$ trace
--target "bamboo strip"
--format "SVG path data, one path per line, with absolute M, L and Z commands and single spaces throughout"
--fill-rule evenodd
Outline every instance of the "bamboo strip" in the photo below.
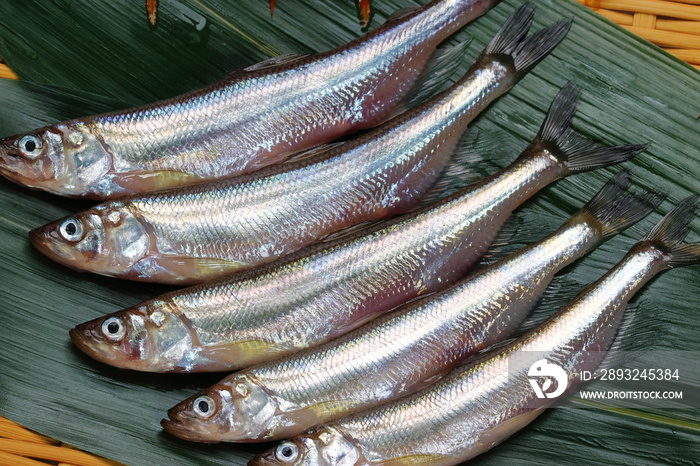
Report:
M 640 27 L 655 28 L 656 24 L 656 15 L 649 14 L 645 13 L 635 13 L 633 19 L 633 23 L 632 25 L 636 27 Z
M 663 47 L 695 48 L 700 49 L 700 36 L 689 34 L 665 31 L 654 29 L 642 28 L 631 26 L 623 26 L 624 28 L 637 35 L 651 42 Z
M 66 443 L 60 442 L 61 449 L 62 448 L 64 448 L 81 451 L 76 447 Z M 58 462 L 56 466 L 75 466 L 74 464 L 70 463 L 62 462 Z
M 44 445 L 16 440 L 0 439 L 0 451 L 22 456 L 68 463 L 77 466 L 119 466 L 119 463 L 98 457 L 82 451 L 50 445 Z
M 604 9 L 595 9 L 596 12 L 606 18 L 618 24 L 623 25 L 632 25 L 634 16 L 633 14 Z M 580 3 L 585 3 L 581 0 Z M 658 25 L 658 19 L 657 22 Z
M 678 58 L 691 64 L 700 65 L 700 50 L 696 49 L 690 49 L 668 48 L 663 49 Z
M 655 15 L 659 15 L 681 19 L 700 20 L 700 6 L 661 0 L 584 0 L 583 4 L 593 9 L 602 8 L 612 10 L 617 10 L 628 11 L 636 13 L 645 13 Z
M 696 34 L 700 35 L 700 21 L 675 20 L 663 18 L 657 18 L 656 24 L 656 28 L 661 30 L 665 30 L 677 32 L 682 32 L 687 33 Z
M 13 79 L 18 79 L 17 75 L 5 64 L 3 63 L 4 64 L 0 64 L 0 78 Z
M 60 442 L 38 433 L 31 431 L 16 423 L 5 418 L 0 417 L 0 437 L 10 439 L 27 441 L 37 443 L 53 445 L 58 445 Z
M 0 451 L 0 465 L 25 466 L 47 466 L 47 463 L 34 460 L 2 451 Z
M 61 449 L 62 448 L 66 448 L 76 450 L 76 448 L 70 445 L 63 442 L 60 442 Z M 75 466 L 68 463 L 64 462 L 58 462 L 56 466 Z
M 675 0 L 680 3 L 684 3 L 696 5 L 700 5 L 700 0 Z

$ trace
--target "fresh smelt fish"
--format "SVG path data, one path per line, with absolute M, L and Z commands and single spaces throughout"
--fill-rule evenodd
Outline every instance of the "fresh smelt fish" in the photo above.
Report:
M 455 370 L 432 386 L 414 394 L 310 430 L 251 461 L 250 465 L 298 464 L 309 465 L 404 465 L 411 464 L 454 465 L 490 449 L 537 417 L 565 391 L 564 382 L 569 390 L 577 385 L 582 371 L 595 371 L 612 345 L 629 299 L 660 271 L 700 262 L 700 243 L 681 244 L 697 204 L 697 196 L 685 200 L 656 226 L 648 236 L 634 246 L 621 262 L 599 280 L 577 296 L 572 302 L 531 331 L 501 348 Z M 539 379 L 538 370 L 556 376 L 536 381 L 544 397 L 538 398 L 530 378 Z M 557 380 L 548 387 L 546 380 Z
M 548 184 L 571 173 L 620 162 L 640 152 L 645 146 L 635 145 L 597 148 L 568 131 L 579 92 L 573 83 L 564 88 L 553 102 L 540 134 L 511 166 L 445 199 L 433 207 L 424 209 L 327 245 L 317 245 L 271 264 L 205 284 L 169 293 L 127 309 L 82 324 L 71 330 L 71 338 L 82 351 L 96 359 L 118 367 L 153 372 L 222 371 L 245 367 L 322 343 L 350 331 L 372 318 L 412 298 L 444 288 L 462 277 L 486 250 L 502 225 L 516 207 Z
M 526 4 L 499 33 L 462 79 L 455 86 L 404 115 L 350 142 L 292 165 L 275 166 L 246 177 L 134 196 L 105 203 L 30 232 L 31 241 L 46 255 L 73 268 L 117 277 L 151 282 L 192 284 L 275 260 L 342 228 L 406 211 L 415 205 L 443 170 L 467 125 L 489 104 L 507 91 L 546 55 L 550 48 L 538 49 L 524 58 L 517 54 L 513 69 L 502 59 L 503 47 L 496 46 L 504 38 L 528 32 L 522 26 L 531 21 L 534 7 Z M 559 28 L 557 40 L 566 32 Z
M 62 195 L 105 199 L 174 186 L 179 186 L 246 173 L 280 161 L 291 153 L 333 140 L 352 131 L 372 127 L 386 120 L 400 105 L 421 74 L 436 46 L 459 28 L 488 11 L 498 0 L 436 0 L 423 7 L 389 21 L 378 29 L 333 51 L 306 56 L 276 58 L 239 71 L 208 87 L 168 100 L 130 110 L 70 120 L 0 141 L 0 174 L 17 183 Z
M 405 306 L 329 343 L 235 373 L 172 408 L 162 424 L 167 431 L 184 439 L 207 442 L 230 441 L 267 441 L 296 435 L 315 425 L 362 410 L 419 390 L 442 376 L 467 356 L 506 338 L 520 325 L 557 272 L 593 249 L 607 238 L 651 212 L 663 197 L 657 195 L 623 196 L 629 185 L 629 172 L 624 171 L 614 178 L 576 215 L 550 236 L 468 277 L 453 287 Z

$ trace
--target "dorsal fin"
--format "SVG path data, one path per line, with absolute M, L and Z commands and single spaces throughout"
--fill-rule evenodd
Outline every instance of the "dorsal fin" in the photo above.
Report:
M 418 79 L 406 96 L 402 105 L 389 116 L 392 118 L 417 105 L 447 88 L 453 82 L 452 78 L 461 64 L 465 63 L 466 59 L 465 56 L 472 39 L 469 37 L 456 45 L 437 49 L 431 56 L 420 75 Z
M 290 54 L 281 56 L 273 57 L 246 67 L 241 71 L 257 71 L 268 68 L 276 66 L 293 62 L 309 56 L 309 54 Z M 239 72 L 238 70 L 233 73 Z

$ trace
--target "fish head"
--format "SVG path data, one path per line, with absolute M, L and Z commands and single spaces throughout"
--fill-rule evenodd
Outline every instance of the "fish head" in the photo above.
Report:
M 98 205 L 91 209 L 72 215 L 29 232 L 30 240 L 39 251 L 54 260 L 77 270 L 88 271 L 105 275 L 136 279 L 140 277 L 137 267 L 138 262 L 155 250 L 153 236 L 146 226 L 120 202 L 116 201 Z
M 185 400 L 168 411 L 169 419 L 160 421 L 163 428 L 171 434 L 187 440 L 202 442 L 241 441 L 255 441 L 264 440 L 271 428 L 271 423 L 278 409 L 277 401 L 251 377 L 243 373 L 236 373 L 209 388 Z
M 254 458 L 249 464 L 258 466 L 315 465 L 349 466 L 357 464 L 362 455 L 360 449 L 336 429 L 329 426 L 320 426 L 310 429 L 305 433 L 294 438 L 282 442 L 272 449 Z
M 75 345 L 87 355 L 99 361 L 119 368 L 152 372 L 187 371 L 196 352 L 192 350 L 192 336 L 188 327 L 179 314 L 171 310 L 168 303 L 160 300 L 154 300 L 80 324 L 70 330 L 70 336 Z
M 77 122 L 69 122 L 35 130 L 31 132 L 10 137 L 0 141 L 0 174 L 17 184 L 46 191 L 65 196 L 83 196 L 112 169 L 112 157 L 108 150 L 87 125 Z

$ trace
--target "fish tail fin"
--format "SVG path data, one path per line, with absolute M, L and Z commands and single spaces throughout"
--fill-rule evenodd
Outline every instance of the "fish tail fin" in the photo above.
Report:
M 605 184 L 600 190 L 583 208 L 581 212 L 594 217 L 599 223 L 603 239 L 606 239 L 620 232 L 650 214 L 665 198 L 663 194 L 650 191 L 643 191 L 639 193 L 632 193 L 628 192 L 631 182 L 631 172 L 628 168 L 618 173 Z
M 591 140 L 575 133 L 570 126 L 577 108 L 579 95 L 579 89 L 574 81 L 569 81 L 558 93 L 551 104 L 541 129 L 529 149 L 538 151 L 544 148 L 561 162 L 565 175 L 572 173 L 586 171 L 619 163 L 628 160 L 644 150 L 649 144 L 639 144 L 599 147 Z M 530 151 L 525 151 L 524 155 Z
M 572 19 L 562 20 L 547 28 L 526 37 L 532 23 L 535 7 L 534 3 L 528 2 L 519 7 L 506 21 L 498 32 L 487 46 L 482 55 L 507 55 L 512 58 L 517 80 L 521 78 L 526 74 L 554 49 L 567 33 L 571 27 Z
M 682 200 L 676 207 L 663 217 L 643 239 L 645 241 L 656 243 L 669 253 L 670 258 L 668 262 L 669 267 L 680 267 L 700 263 L 700 242 L 690 243 L 681 243 L 689 232 L 689 224 L 695 218 L 695 214 L 700 202 L 700 196 L 694 195 Z

